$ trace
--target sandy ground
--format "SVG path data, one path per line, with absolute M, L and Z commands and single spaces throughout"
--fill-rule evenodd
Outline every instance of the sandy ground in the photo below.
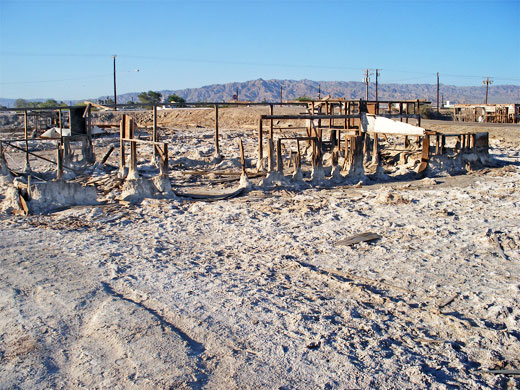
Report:
M 259 187 L 262 178 L 252 179 L 253 189 L 242 197 L 214 202 L 191 201 L 184 198 L 147 199 L 137 205 L 125 202 L 76 207 L 47 214 L 22 217 L 3 214 L 0 219 L 0 388 L 239 389 L 306 389 L 519 388 L 519 377 L 485 372 L 500 369 L 520 369 L 520 192 L 520 146 L 516 143 L 518 127 L 480 125 L 478 131 L 491 131 L 492 154 L 504 163 L 498 168 L 489 168 L 459 176 L 439 175 L 411 181 L 369 182 L 360 187 L 329 183 L 307 188 L 288 186 Z M 185 170 L 239 171 L 237 139 L 244 139 L 249 166 L 255 166 L 256 141 L 247 120 L 223 131 L 221 145 L 225 160 L 212 163 L 212 130 L 204 128 L 189 128 L 183 123 L 162 135 L 170 144 L 171 184 L 178 191 L 230 189 L 239 185 L 234 176 L 186 174 Z M 363 232 L 377 232 L 381 239 L 352 246 L 335 245 L 339 240 Z M 118 140 L 115 135 L 95 140 L 98 156 Z M 434 130 L 451 124 L 431 122 L 424 125 Z M 139 152 L 144 172 L 149 150 Z M 14 152 L 8 162 L 13 169 L 19 160 Z M 116 166 L 119 157 L 115 153 L 109 161 Z M 100 178 L 111 175 L 94 170 Z M 451 131 L 464 130 L 452 124 Z

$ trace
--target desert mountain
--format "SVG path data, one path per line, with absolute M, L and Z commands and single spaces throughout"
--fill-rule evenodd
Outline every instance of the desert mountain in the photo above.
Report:
M 268 80 L 258 79 L 249 81 L 210 85 L 201 87 L 176 90 L 166 90 L 160 91 L 165 98 L 169 95 L 175 93 L 190 102 L 219 102 L 232 100 L 238 89 L 238 100 L 256 102 L 280 100 L 280 87 L 282 87 L 282 100 L 290 100 L 305 96 L 314 98 L 318 98 L 318 92 L 320 87 L 322 97 L 330 94 L 334 97 L 344 97 L 348 99 L 365 98 L 365 85 L 360 82 L 298 80 Z M 436 102 L 436 84 L 379 84 L 378 93 L 380 100 L 397 99 L 425 99 L 432 102 Z M 485 86 L 458 86 L 441 84 L 440 88 L 441 100 L 459 103 L 483 103 L 485 98 Z M 488 103 L 505 103 L 520 102 L 520 86 L 514 85 L 492 85 L 489 90 Z M 137 97 L 138 93 L 123 94 L 117 98 L 121 102 L 126 102 L 131 100 L 138 101 Z M 369 84 L 369 99 L 374 99 L 375 91 L 375 84 Z

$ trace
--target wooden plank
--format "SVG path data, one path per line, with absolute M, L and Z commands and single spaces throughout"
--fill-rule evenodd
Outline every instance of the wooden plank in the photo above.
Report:
M 29 213 L 29 209 L 26 202 L 24 198 L 20 193 L 19 196 L 19 201 L 21 206 L 23 210 L 25 215 L 28 215 Z
M 242 171 L 242 174 L 246 176 L 247 178 L 246 168 L 246 164 L 245 160 L 244 149 L 242 139 L 239 139 L 240 158 Z

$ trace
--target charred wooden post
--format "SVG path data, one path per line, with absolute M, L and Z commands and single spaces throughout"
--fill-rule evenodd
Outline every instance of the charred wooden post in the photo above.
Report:
M 282 144 L 281 139 L 278 139 L 277 142 L 277 151 L 276 149 L 277 155 L 277 171 L 281 174 L 283 174 L 283 169 L 282 150 Z
M 436 134 L 436 138 L 435 149 L 435 154 L 438 155 L 439 155 L 440 145 L 440 136 L 437 132 Z
M 410 148 L 410 142 L 408 136 L 405 136 L 404 139 L 404 144 L 406 149 Z
M 444 155 L 445 153 L 446 137 L 444 134 L 441 137 L 441 142 L 440 151 L 441 155 Z
M 56 179 L 59 181 L 63 180 L 63 149 L 62 145 L 58 145 L 57 152 L 57 168 Z
M 109 149 L 105 154 L 100 163 L 101 165 L 105 164 L 105 163 L 108 159 L 111 154 L 115 148 L 114 145 L 111 145 Z

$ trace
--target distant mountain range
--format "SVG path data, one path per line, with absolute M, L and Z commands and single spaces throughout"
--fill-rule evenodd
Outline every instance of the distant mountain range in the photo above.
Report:
M 358 82 L 298 80 L 268 80 L 259 79 L 249 81 L 210 85 L 197 88 L 192 88 L 177 90 L 161 90 L 164 99 L 172 93 L 182 97 L 189 102 L 215 102 L 230 101 L 237 92 L 239 101 L 251 101 L 256 102 L 280 100 L 280 87 L 282 87 L 282 100 L 292 100 L 302 96 L 317 98 L 319 89 L 322 97 L 329 95 L 336 98 L 358 99 L 365 98 L 365 84 Z M 436 84 L 379 84 L 378 91 L 379 100 L 393 100 L 424 99 L 436 104 Z M 483 103 L 485 99 L 485 86 L 457 86 L 440 84 L 440 96 L 444 102 L 449 101 L 453 103 Z M 490 85 L 489 90 L 488 103 L 520 103 L 520 85 Z M 118 103 L 126 103 L 132 100 L 138 102 L 138 95 L 142 91 L 118 95 Z M 375 84 L 371 83 L 369 87 L 369 99 L 373 100 L 375 96 Z M 0 99 L 0 105 L 14 105 L 14 99 Z M 85 100 L 107 99 L 107 95 L 99 98 Z

